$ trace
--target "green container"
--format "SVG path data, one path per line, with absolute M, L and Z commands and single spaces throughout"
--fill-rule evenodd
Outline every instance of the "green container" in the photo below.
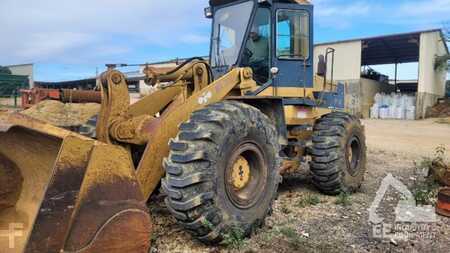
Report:
M 21 89 L 28 88 L 29 84 L 29 81 L 28 76 L 17 75 L 1 74 L 0 75 L 0 96 L 3 97 L 9 97 L 17 95 L 19 90 Z

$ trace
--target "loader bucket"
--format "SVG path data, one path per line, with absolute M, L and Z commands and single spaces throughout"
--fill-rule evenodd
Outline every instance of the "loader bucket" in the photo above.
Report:
M 150 217 L 137 181 L 129 152 L 119 146 L 105 144 L 18 114 L 0 114 L 0 252 L 148 252 L 151 227 Z

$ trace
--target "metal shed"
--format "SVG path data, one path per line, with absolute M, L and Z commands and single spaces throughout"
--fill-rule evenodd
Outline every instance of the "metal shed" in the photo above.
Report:
M 441 29 L 405 33 L 372 37 L 324 43 L 315 45 L 315 58 L 322 54 L 330 47 L 336 50 L 334 70 L 334 80 L 345 81 L 347 90 L 346 100 L 346 106 L 349 111 L 363 117 L 368 117 L 370 108 L 374 102 L 374 94 L 381 92 L 387 93 L 404 90 L 415 93 L 417 98 L 416 113 L 416 118 L 424 118 L 428 108 L 434 105 L 438 99 L 445 96 L 445 86 L 447 73 L 444 69 L 435 67 L 435 57 L 450 54 Z M 362 77 L 361 71 L 364 66 L 384 65 L 382 64 L 392 64 L 396 66 L 395 75 L 383 81 L 370 79 Z M 418 79 L 406 82 L 399 81 L 397 77 L 397 64 L 412 63 L 418 63 Z

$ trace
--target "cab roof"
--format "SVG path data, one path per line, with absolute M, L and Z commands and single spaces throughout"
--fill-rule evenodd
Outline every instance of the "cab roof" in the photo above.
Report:
M 211 6 L 218 6 L 231 3 L 241 1 L 239 0 L 211 0 L 209 1 Z M 310 4 L 312 3 L 308 0 L 268 0 L 274 2 L 291 3 L 295 3 L 304 5 L 305 4 Z

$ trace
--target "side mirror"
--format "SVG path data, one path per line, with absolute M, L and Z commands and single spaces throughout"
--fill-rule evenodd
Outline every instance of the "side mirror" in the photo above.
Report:
M 206 18 L 211 19 L 213 16 L 212 8 L 210 7 L 206 7 L 204 10 L 204 14 Z
M 279 69 L 276 67 L 272 67 L 270 70 L 271 73 L 274 78 L 279 72 Z
M 318 76 L 322 76 L 322 77 L 326 75 L 327 67 L 327 63 L 326 63 L 324 55 L 319 55 L 319 59 L 317 69 L 317 74 Z

